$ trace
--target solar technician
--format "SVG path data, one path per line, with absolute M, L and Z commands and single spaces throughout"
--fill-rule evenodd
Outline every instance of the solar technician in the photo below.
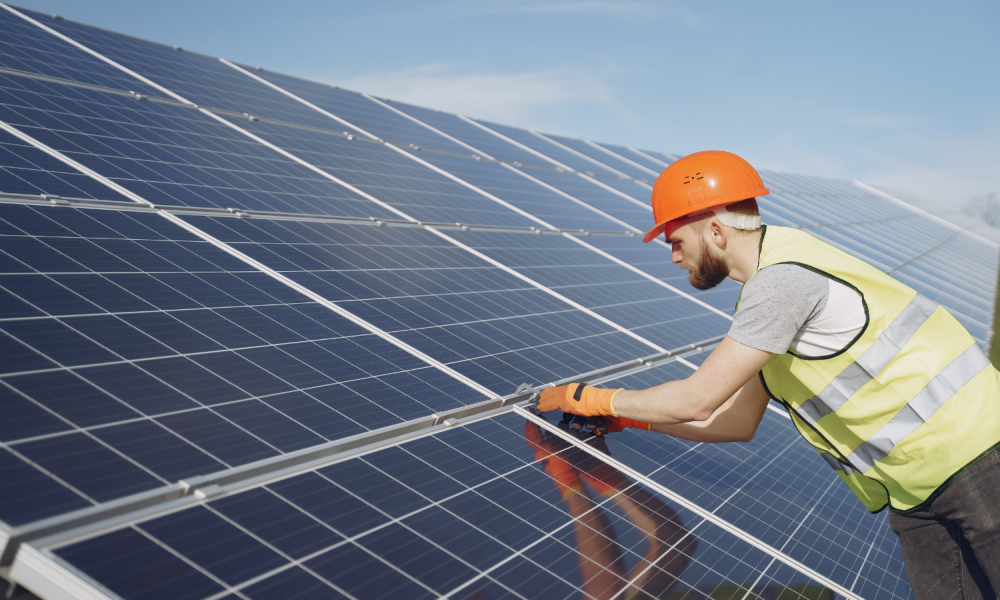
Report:
M 687 270 L 691 285 L 705 291 L 730 278 L 744 284 L 729 333 L 690 377 L 643 390 L 602 389 L 578 383 L 543 389 L 536 409 L 543 412 L 557 409 L 584 417 L 603 417 L 611 433 L 633 426 L 699 442 L 750 441 L 771 398 L 784 405 L 796 427 L 872 513 L 889 507 L 889 524 L 899 537 L 907 571 L 918 599 L 996 598 L 1000 583 L 1000 376 L 971 335 L 948 311 L 878 269 L 798 229 L 762 225 L 755 197 L 769 194 L 756 171 L 743 159 L 729 152 L 709 151 L 688 155 L 666 168 L 655 182 L 651 198 L 656 225 L 643 239 L 647 243 L 662 233 L 672 245 L 672 261 Z

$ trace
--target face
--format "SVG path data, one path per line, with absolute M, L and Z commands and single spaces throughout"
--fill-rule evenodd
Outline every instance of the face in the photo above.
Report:
M 728 275 L 729 270 L 722 258 L 707 242 L 703 233 L 706 227 L 699 227 L 699 223 L 688 223 L 671 232 L 667 239 L 672 243 L 672 262 L 689 271 L 688 279 L 692 286 L 700 290 L 705 290 L 713 288 L 720 284 Z

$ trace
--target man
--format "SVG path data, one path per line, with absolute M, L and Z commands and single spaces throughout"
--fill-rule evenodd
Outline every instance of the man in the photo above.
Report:
M 606 418 L 611 432 L 632 426 L 702 442 L 750 441 L 771 397 L 786 407 L 797 429 L 820 453 L 872 513 L 890 507 L 889 524 L 898 535 L 912 585 L 918 598 L 996 598 L 1000 585 L 1000 375 L 968 332 L 944 309 L 879 270 L 797 229 L 761 226 L 755 198 L 769 193 L 754 169 L 741 158 L 728 152 L 710 151 L 688 155 L 664 170 L 654 185 L 652 200 L 656 225 L 645 237 L 645 243 L 663 233 L 672 246 L 672 261 L 689 271 L 689 281 L 700 290 L 714 287 L 727 277 L 744 284 L 729 334 L 691 377 L 644 390 L 609 390 L 578 384 L 548 388 L 542 394 L 537 408 Z

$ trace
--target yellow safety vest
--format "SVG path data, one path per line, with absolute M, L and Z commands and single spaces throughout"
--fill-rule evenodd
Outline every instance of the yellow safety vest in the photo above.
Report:
M 808 358 L 791 352 L 772 356 L 759 374 L 768 394 L 787 408 L 797 429 L 823 456 L 870 511 L 877 512 L 889 505 L 893 511 L 904 513 L 919 510 L 959 474 L 1000 444 L 1000 375 L 971 336 L 947 310 L 870 265 L 800 230 L 773 226 L 763 229 L 758 270 L 777 264 L 797 264 L 846 285 L 859 293 L 868 318 L 865 327 L 847 347 L 835 354 Z

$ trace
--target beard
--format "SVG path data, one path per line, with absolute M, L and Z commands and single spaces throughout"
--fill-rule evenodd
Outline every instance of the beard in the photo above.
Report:
M 729 268 L 722 259 L 711 251 L 706 242 L 702 238 L 701 243 L 701 256 L 698 264 L 692 265 L 689 269 L 688 279 L 692 286 L 699 290 L 707 290 L 716 287 L 728 276 Z

